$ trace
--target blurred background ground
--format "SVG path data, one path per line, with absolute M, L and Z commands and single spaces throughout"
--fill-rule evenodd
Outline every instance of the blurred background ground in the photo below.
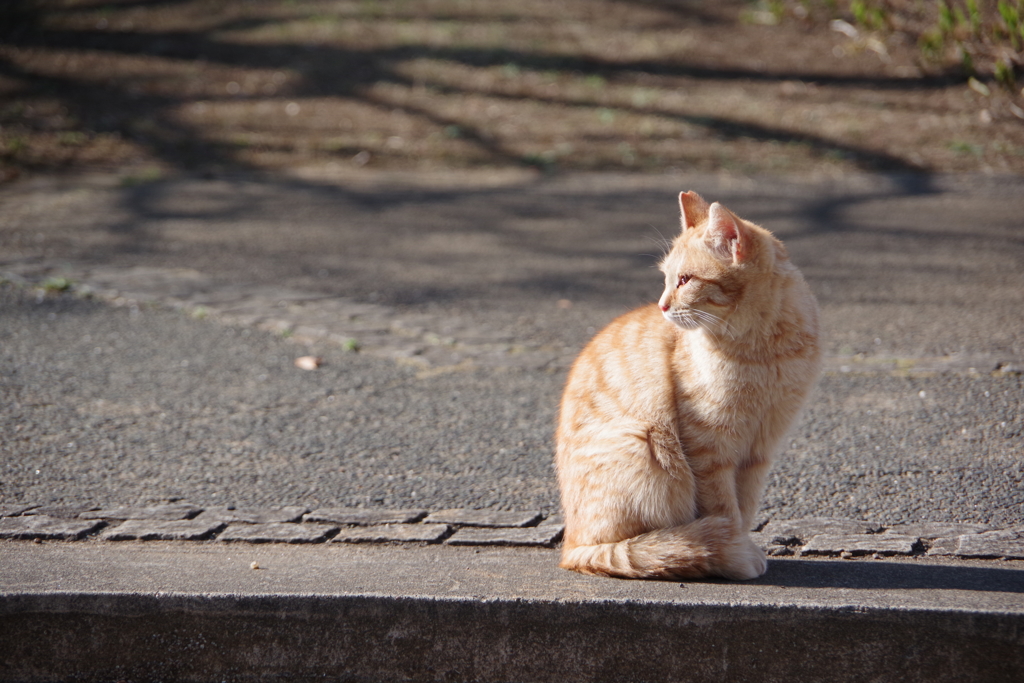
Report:
M 473 2 L 468 0 L 8 0 L 0 9 L 0 178 L 61 170 L 119 170 L 132 183 L 183 170 L 215 173 L 239 169 L 326 174 L 363 169 L 435 170 L 508 168 L 830 174 L 861 170 L 1021 172 L 1024 168 L 1024 99 L 1020 91 L 1021 0 L 952 0 L 949 4 L 906 0 L 679 0 L 530 0 Z

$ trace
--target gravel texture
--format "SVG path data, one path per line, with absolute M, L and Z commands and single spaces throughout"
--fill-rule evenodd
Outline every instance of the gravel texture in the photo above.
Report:
M 468 371 L 420 377 L 417 368 L 369 358 L 329 346 L 316 350 L 326 361 L 319 370 L 307 373 L 292 364 L 305 349 L 268 333 L 227 327 L 164 310 L 129 310 L 57 295 L 37 301 L 32 295 L 8 286 L 0 287 L 2 400 L 0 456 L 0 502 L 135 504 L 182 498 L 197 504 L 252 506 L 304 505 L 309 508 L 335 506 L 540 508 L 556 506 L 550 459 L 550 443 L 560 378 L 546 373 Z
M 551 462 L 553 425 L 563 374 L 538 370 L 449 368 L 436 373 L 327 346 L 313 349 L 325 362 L 316 372 L 299 370 L 292 361 L 310 349 L 267 332 L 226 326 L 158 308 L 118 308 L 64 294 L 42 296 L 9 285 L 0 287 L 0 402 L 0 503 L 112 507 L 181 499 L 199 506 L 280 507 L 484 508 L 556 511 L 558 502 Z M 1018 375 L 942 374 L 931 377 L 899 377 L 835 372 L 826 374 L 790 446 L 774 467 L 761 511 L 763 520 L 836 515 L 888 524 L 928 521 L 981 523 L 1003 528 L 1024 523 L 1021 496 L 1024 482 L 1022 380 Z

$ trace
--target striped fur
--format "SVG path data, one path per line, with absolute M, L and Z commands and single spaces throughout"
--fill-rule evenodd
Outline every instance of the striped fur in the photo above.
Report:
M 680 194 L 683 229 L 661 264 L 666 286 L 659 303 L 641 307 L 616 319 L 585 347 L 570 372 L 560 407 L 556 461 L 566 527 L 561 566 L 584 573 L 631 578 L 692 578 L 710 576 L 749 580 L 767 569 L 764 553 L 748 537 L 770 463 L 815 383 L 820 363 L 817 305 L 801 274 L 789 261 L 784 246 L 766 230 L 736 217 L 718 203 L 709 206 L 695 193 Z

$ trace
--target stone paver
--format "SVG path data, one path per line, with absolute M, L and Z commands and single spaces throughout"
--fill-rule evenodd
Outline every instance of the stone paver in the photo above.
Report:
M 751 532 L 750 537 L 753 543 L 765 551 L 768 555 L 773 556 L 792 555 L 794 552 L 793 548 L 781 543 L 777 543 L 770 537 L 760 532 Z
M 967 558 L 993 558 L 1024 559 L 1024 529 L 994 531 L 978 534 L 963 535 L 959 537 L 956 556 Z
M 308 524 L 283 523 L 252 524 L 236 524 L 228 526 L 217 538 L 220 542 L 276 543 L 315 543 L 325 541 L 332 534 L 338 530 L 337 526 L 317 524 Z
M 959 545 L 959 537 L 942 537 L 930 540 L 930 545 L 925 554 L 928 556 L 951 557 L 956 556 Z
M 440 542 L 450 531 L 450 526 L 443 524 L 394 524 L 343 528 L 332 542 L 365 543 L 413 542 L 432 543 Z
M 74 505 L 41 507 L 24 504 L 0 505 L 0 538 L 16 540 L 81 540 L 99 531 L 100 540 L 146 540 L 246 542 L 253 543 L 442 543 L 456 545 L 553 547 L 560 541 L 565 528 L 560 513 L 546 518 L 540 513 L 461 509 L 451 509 L 432 512 L 421 509 L 323 508 L 310 512 L 300 505 L 275 508 L 232 508 L 221 506 L 204 509 L 185 503 L 141 507 L 118 507 L 99 510 Z M 988 559 L 999 558 L 1024 559 L 1024 528 L 993 530 L 979 524 L 925 522 L 881 527 L 862 521 L 845 519 L 807 518 L 767 521 L 761 532 L 752 532 L 750 538 L 770 556 L 803 555 L 873 556 L 910 555 Z
M 541 513 L 512 512 L 485 510 L 449 509 L 431 513 L 424 521 L 430 523 L 445 523 L 466 526 L 489 527 L 525 527 L 536 523 L 542 519 Z
M 13 504 L 0 504 L 0 517 L 10 517 L 22 514 L 36 506 Z
M 552 547 L 560 540 L 563 530 L 563 526 L 553 525 L 535 527 L 519 528 L 478 528 L 468 527 L 457 530 L 445 543 L 451 545 L 523 546 L 533 546 Z
M 327 522 L 341 524 L 362 526 L 397 523 L 413 523 L 422 520 L 427 514 L 427 510 L 419 509 L 385 510 L 371 509 L 345 508 L 321 508 L 308 513 L 304 517 L 305 522 Z
M 886 526 L 886 532 L 914 536 L 921 539 L 936 539 L 942 537 L 954 537 L 966 534 L 978 533 L 990 530 L 987 526 L 980 524 L 925 522 L 921 523 Z
M 557 526 L 564 527 L 564 522 L 562 514 L 555 514 L 547 517 L 542 520 L 537 526 Z
M 847 553 L 851 555 L 865 555 L 869 554 L 886 555 L 912 555 L 915 551 L 915 546 L 919 541 L 917 537 L 894 534 L 823 534 L 812 537 L 801 549 L 801 555 L 839 555 Z
M 33 516 L 7 517 L 0 519 L 0 538 L 35 540 L 73 540 L 82 538 L 87 535 L 96 531 L 104 526 L 104 522 L 99 520 L 93 521 L 69 520 L 40 515 Z
M 195 516 L 202 511 L 202 508 L 187 504 L 169 504 L 165 505 L 142 507 L 127 506 L 109 509 L 101 509 L 82 513 L 79 517 L 83 519 L 143 520 L 162 521 L 174 521 L 187 519 Z
M 816 517 L 799 519 L 770 521 L 760 532 L 773 543 L 788 545 L 797 542 L 805 542 L 814 536 L 826 534 L 861 534 L 876 531 L 881 527 L 863 521 L 843 519 L 821 518 Z
M 261 524 L 296 522 L 301 520 L 303 516 L 309 509 L 301 506 L 289 506 L 280 508 L 270 509 L 230 508 L 226 507 L 208 508 L 195 517 L 195 521 L 210 522 Z
M 125 521 L 116 527 L 105 530 L 101 535 L 101 539 L 111 541 L 136 540 L 163 540 L 178 541 L 201 540 L 208 538 L 225 526 L 223 522 L 200 522 L 193 520 L 166 521 L 133 519 Z
M 25 515 L 41 515 L 58 518 L 67 519 L 73 519 L 84 518 L 81 514 L 100 509 L 96 506 L 74 505 L 48 505 L 46 506 L 34 507 L 22 513 Z

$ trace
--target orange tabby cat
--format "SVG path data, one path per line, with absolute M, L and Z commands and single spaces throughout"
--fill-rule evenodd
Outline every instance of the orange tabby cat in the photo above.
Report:
M 781 243 L 765 229 L 738 218 L 716 202 L 709 207 L 699 195 L 689 192 L 680 194 L 682 231 L 661 263 L 666 285 L 660 301 L 618 317 L 589 343 L 572 367 L 561 403 L 556 462 L 566 526 L 561 567 L 585 573 L 632 578 L 690 578 L 710 576 L 749 580 L 765 573 L 766 554 L 748 537 L 770 463 L 814 384 L 819 370 L 818 308 L 815 299 Z

